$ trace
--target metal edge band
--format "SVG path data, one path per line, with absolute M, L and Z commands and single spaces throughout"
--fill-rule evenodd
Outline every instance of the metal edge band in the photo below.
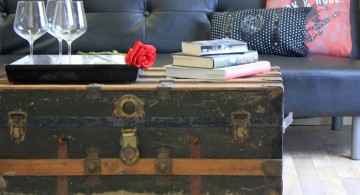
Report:
M 231 35 L 233 23 L 236 13 L 237 12 L 228 12 L 227 15 L 225 25 L 225 36 L 228 38 L 230 38 L 232 34 Z
M 281 40 L 280 39 L 280 32 L 279 25 L 283 10 L 284 9 L 279 8 L 275 8 L 274 11 L 273 26 L 271 42 L 272 47 L 274 48 L 278 46 Z
M 282 161 L 276 160 L 269 160 L 265 162 L 260 167 L 264 175 L 269 176 L 277 176 L 282 175 Z

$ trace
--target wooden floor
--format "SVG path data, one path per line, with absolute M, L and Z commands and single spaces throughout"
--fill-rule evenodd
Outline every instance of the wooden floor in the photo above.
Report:
M 325 194 L 330 195 L 360 195 L 360 160 L 355 161 L 350 159 L 351 130 L 351 126 L 346 126 L 340 131 L 331 131 L 329 126 L 290 126 L 286 131 L 284 135 L 283 190 L 283 195 L 321 195 Z

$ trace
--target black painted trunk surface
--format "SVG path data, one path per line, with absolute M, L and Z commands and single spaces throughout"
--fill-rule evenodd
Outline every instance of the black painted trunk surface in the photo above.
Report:
M 165 147 L 171 150 L 170 158 L 191 158 L 191 151 L 189 140 L 191 136 L 197 136 L 201 143 L 201 158 L 212 159 L 282 159 L 283 85 L 258 85 L 229 90 L 224 83 L 224 89 L 217 88 L 180 89 L 136 89 L 98 90 L 95 96 L 89 95 L 89 90 L 60 90 L 56 89 L 28 90 L 0 90 L 0 159 L 57 159 L 58 149 L 57 139 L 62 137 L 67 140 L 68 148 L 68 158 L 86 158 L 86 148 L 95 147 L 100 149 L 100 158 L 118 158 L 121 147 L 119 142 L 122 129 L 136 128 L 139 142 L 140 158 L 157 158 L 157 149 Z M 130 194 L 134 193 L 145 194 L 191 194 L 191 176 L 130 176 L 80 176 L 68 177 L 68 194 L 90 194 L 94 193 L 105 194 L 112 192 L 116 194 Z M 264 194 L 274 191 L 281 195 L 281 176 L 201 176 L 201 194 Z M 28 176 L 24 177 L 16 176 L 4 176 L 7 186 L 1 189 L 0 193 L 45 194 L 57 194 L 57 176 Z M 27 113 L 27 129 L 24 140 L 16 145 L 10 138 L 8 124 L 9 118 L 8 113 L 17 109 Z M 141 115 L 133 117 L 123 116 L 116 114 L 118 102 L 129 95 L 142 103 Z M 244 124 L 248 130 L 248 136 L 234 135 L 234 124 Z M 138 103 L 131 100 L 129 104 L 120 106 L 123 112 L 132 114 Z M 168 181 L 164 184 L 159 183 L 159 177 Z

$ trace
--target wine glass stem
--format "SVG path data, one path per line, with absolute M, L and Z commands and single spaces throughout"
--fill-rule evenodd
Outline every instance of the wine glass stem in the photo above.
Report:
M 68 44 L 68 55 L 70 58 L 71 54 L 71 43 L 73 42 L 69 41 L 67 42 Z
M 30 49 L 30 55 L 32 58 L 33 54 L 33 45 L 34 41 L 29 41 Z
M 33 62 L 33 45 L 34 41 L 29 41 L 30 49 L 30 61 L 32 65 Z
M 63 56 L 62 55 L 62 39 L 60 38 L 58 38 L 59 46 L 59 57 Z

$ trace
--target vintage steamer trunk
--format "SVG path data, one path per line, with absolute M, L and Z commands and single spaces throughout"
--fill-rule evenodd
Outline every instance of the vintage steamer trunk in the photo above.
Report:
M 157 68 L 142 72 L 135 83 L 125 84 L 82 84 L 78 85 L 28 84 L 11 84 L 3 77 L 0 82 L 0 134 L 0 194 L 8 194 L 147 194 L 207 194 L 211 195 L 236 194 L 282 194 L 282 139 L 283 117 L 283 86 L 280 71 L 276 66 L 270 73 L 231 81 L 205 81 L 186 79 L 178 79 L 174 80 L 165 78 L 163 69 Z

